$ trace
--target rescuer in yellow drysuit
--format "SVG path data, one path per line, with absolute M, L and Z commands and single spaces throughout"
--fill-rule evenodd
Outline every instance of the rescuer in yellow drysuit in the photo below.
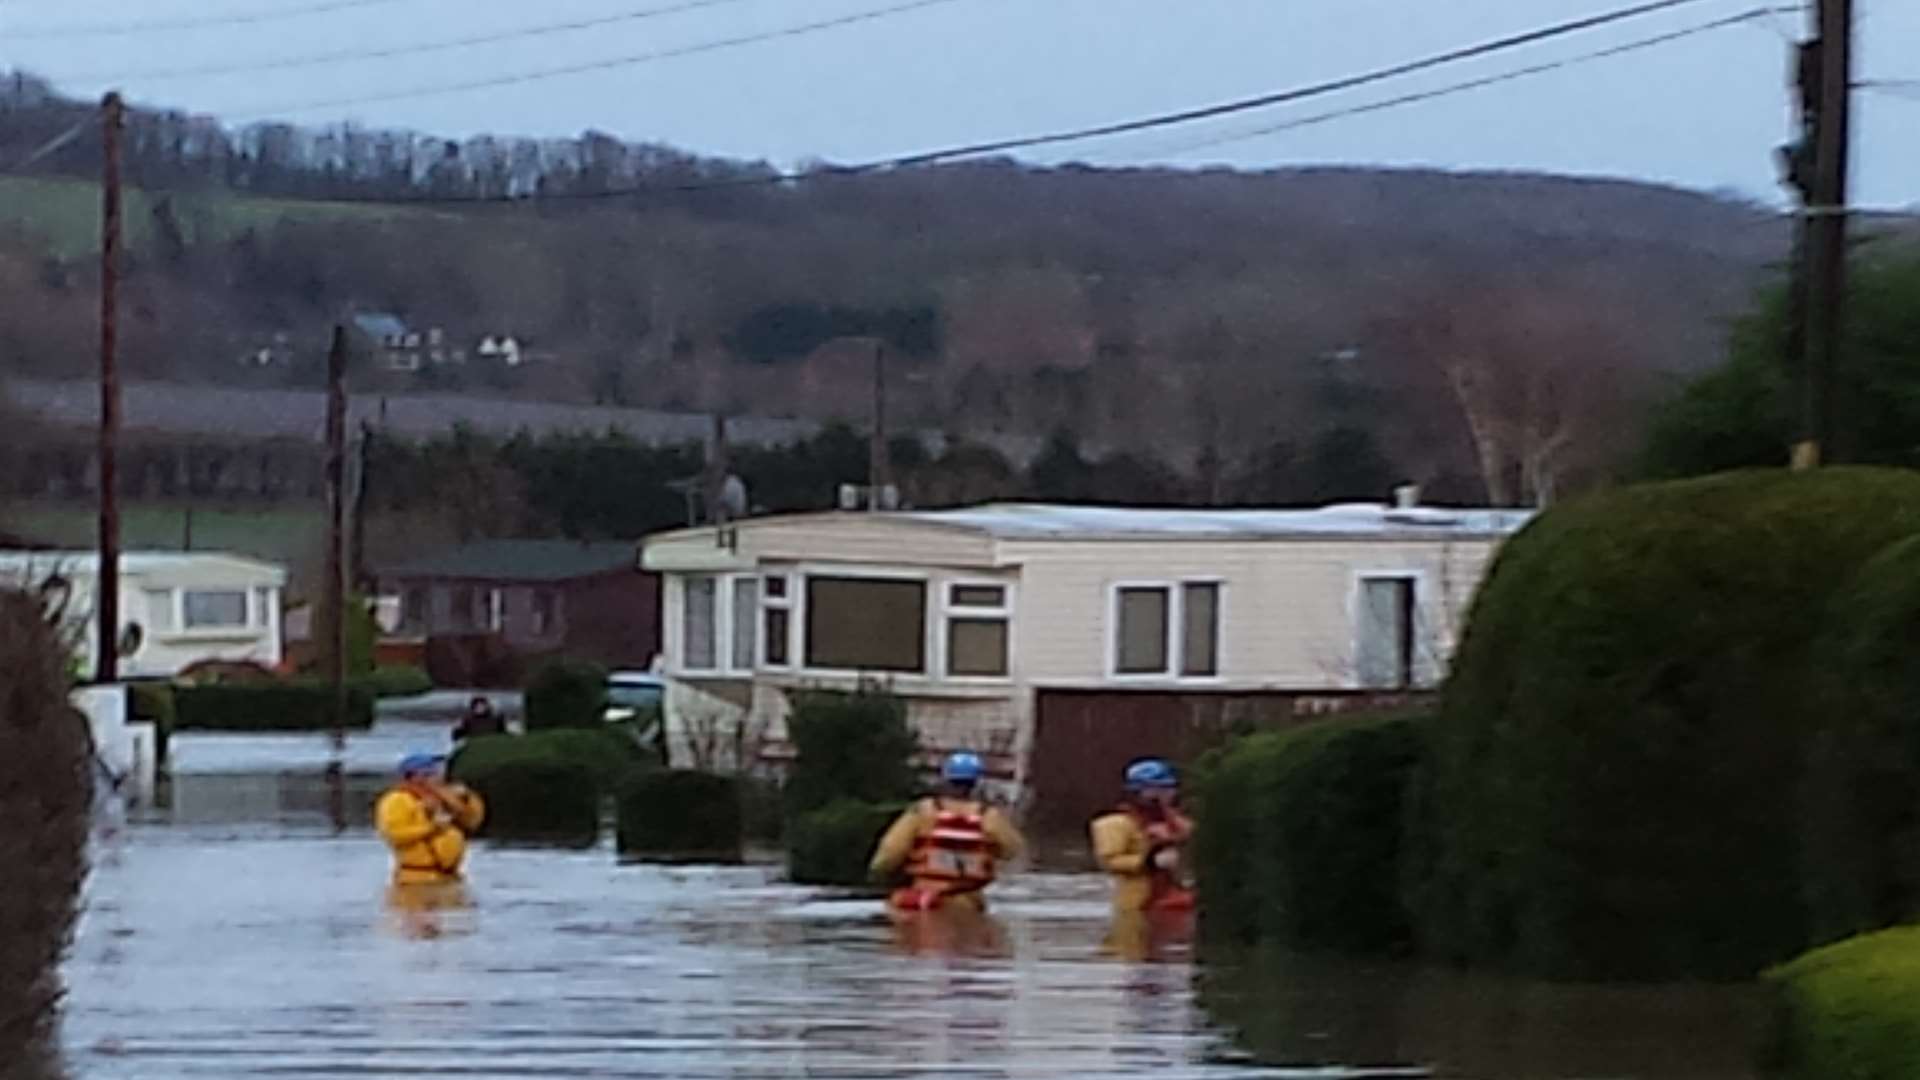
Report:
M 454 885 L 460 882 L 468 834 L 477 829 L 484 818 L 484 804 L 479 796 L 462 785 L 445 781 L 441 775 L 443 759 L 434 755 L 411 754 L 400 763 L 401 781 L 381 797 L 375 808 L 376 827 L 393 851 L 395 862 L 393 885 L 402 887 Z
M 1186 912 L 1193 908 L 1193 894 L 1183 875 L 1183 849 L 1193 832 L 1193 823 L 1177 807 L 1177 777 L 1166 761 L 1146 759 L 1130 764 L 1125 775 L 1127 795 L 1119 809 L 1094 820 L 1090 827 L 1091 841 L 1098 863 L 1111 876 L 1113 905 L 1116 913 Z
M 998 862 L 1016 857 L 1025 845 L 1022 837 L 1003 813 L 979 800 L 975 793 L 985 767 L 976 754 L 961 752 L 950 755 L 942 765 L 942 793 L 909 806 L 881 838 L 870 863 L 871 874 L 883 881 L 904 868 L 912 883 L 891 893 L 888 904 L 897 911 L 929 911 L 946 907 L 985 910 L 984 889 L 994 881 Z

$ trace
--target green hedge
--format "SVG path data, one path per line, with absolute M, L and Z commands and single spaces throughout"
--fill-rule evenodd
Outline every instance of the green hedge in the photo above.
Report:
M 788 815 L 794 817 L 845 800 L 886 804 L 912 797 L 919 783 L 912 762 L 918 743 L 906 717 L 905 703 L 889 694 L 864 690 L 856 694 L 812 693 L 798 696 L 787 726 L 797 754 L 785 787 Z
M 324 731 L 334 725 L 334 690 L 325 684 L 293 683 L 262 685 L 209 685 L 174 688 L 174 699 L 178 730 L 245 732 L 291 731 Z M 374 719 L 374 697 L 366 688 L 348 686 L 346 728 L 361 730 L 371 727 Z
M 787 827 L 788 878 L 798 884 L 855 887 L 870 885 L 868 866 L 880 836 L 906 807 L 907 803 L 873 804 L 844 800 L 797 817 Z
M 1574 978 L 1744 977 L 1815 942 L 1799 848 L 1808 740 L 1818 715 L 1811 687 L 1815 637 L 1837 594 L 1882 548 L 1920 532 L 1920 473 L 1836 467 L 1811 473 L 1757 472 L 1622 489 L 1554 507 L 1506 545 L 1474 602 L 1435 728 L 1432 761 L 1414 791 L 1408 894 L 1423 949 L 1438 956 Z
M 1814 941 L 1826 941 L 1900 922 L 1920 914 L 1920 763 L 1920 613 L 1920 537 L 1893 545 L 1863 567 L 1831 605 L 1815 650 L 1815 701 L 1810 714 L 1818 722 L 1804 795 L 1806 901 L 1814 922 Z
M 487 802 L 487 819 L 479 834 L 486 837 L 591 845 L 599 835 L 602 797 L 606 789 L 597 757 L 609 752 L 605 742 L 596 747 L 554 738 L 557 733 L 485 736 L 470 740 L 456 752 L 449 764 L 449 776 L 477 790 Z
M 1779 1013 L 1773 1032 L 1776 1039 L 1765 1062 L 1769 1074 L 1799 1080 L 1911 1080 L 1920 1074 L 1920 937 L 1920 927 L 1904 927 L 1848 940 L 1807 954 L 1766 974 L 1766 980 L 1777 998 Z
M 1199 799 L 1204 808 L 1191 852 L 1201 885 L 1202 926 L 1210 937 L 1369 952 L 1402 952 L 1410 942 L 1410 921 L 1400 896 L 1404 796 L 1413 774 L 1426 755 L 1429 720 L 1417 715 L 1333 719 L 1297 729 L 1242 738 L 1201 768 Z
M 370 675 L 355 681 L 362 684 L 378 698 L 419 696 L 434 690 L 434 682 L 423 668 L 410 665 L 391 665 L 375 668 Z
M 594 663 L 562 659 L 545 664 L 537 672 L 525 690 L 525 724 L 529 731 L 548 729 L 596 727 L 603 723 L 607 702 L 606 685 L 607 671 Z
M 171 733 L 178 728 L 175 689 L 169 682 L 136 682 L 129 685 L 127 704 L 129 721 L 153 723 L 155 728 L 155 752 L 158 763 L 164 765 L 169 759 Z
M 618 849 L 624 855 L 662 862 L 737 862 L 742 858 L 743 838 L 742 799 L 739 781 L 732 777 L 689 770 L 640 769 L 630 774 L 621 784 L 618 797 Z

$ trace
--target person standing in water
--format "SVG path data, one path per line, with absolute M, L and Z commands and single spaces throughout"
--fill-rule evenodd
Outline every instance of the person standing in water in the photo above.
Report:
M 1117 914 L 1191 911 L 1194 897 L 1184 875 L 1184 848 L 1192 835 L 1194 824 L 1178 807 L 1178 779 L 1172 767 L 1161 759 L 1137 760 L 1125 769 L 1125 797 L 1117 810 L 1094 820 L 1090 827 L 1091 842 L 1099 865 L 1111 876 L 1113 905 Z
M 392 850 L 394 857 L 393 885 L 406 887 L 417 886 L 454 885 L 460 883 L 468 835 L 479 828 L 486 814 L 482 798 L 461 784 L 449 782 L 443 777 L 444 757 L 416 752 L 405 757 L 399 765 L 400 781 L 380 798 L 375 809 L 375 825 Z
M 1003 813 L 979 799 L 976 791 L 985 771 L 983 761 L 975 753 L 959 752 L 949 755 L 942 765 L 940 792 L 909 807 L 883 835 L 870 862 L 870 871 L 882 881 L 905 868 L 911 883 L 891 893 L 888 904 L 898 911 L 930 911 L 946 907 L 960 907 L 976 912 L 985 910 L 984 890 L 995 880 L 998 863 L 1016 857 L 1025 846 L 1022 837 Z

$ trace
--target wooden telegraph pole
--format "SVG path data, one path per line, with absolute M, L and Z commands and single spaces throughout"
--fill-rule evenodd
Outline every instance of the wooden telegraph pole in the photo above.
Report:
M 1800 65 L 1801 97 L 1809 120 L 1804 151 L 1810 156 L 1803 171 L 1806 196 L 1803 252 L 1806 292 L 1807 327 L 1804 343 L 1802 433 L 1793 450 L 1793 465 L 1800 469 L 1815 468 L 1833 457 L 1832 441 L 1835 424 L 1835 378 L 1843 343 L 1848 221 L 1848 164 L 1851 128 L 1853 0 L 1819 0 L 1815 17 L 1817 36 Z
M 872 430 L 870 445 L 868 508 L 872 511 L 883 510 L 882 493 L 892 482 L 885 410 L 885 362 L 886 350 L 884 341 L 876 339 L 874 343 L 873 374 Z
M 99 475 L 98 567 L 97 571 L 95 681 L 112 682 L 118 677 L 120 527 L 117 500 L 117 467 L 116 454 L 121 407 L 117 360 L 117 299 L 121 237 L 121 135 L 124 119 L 123 101 L 117 92 L 109 92 L 102 101 L 104 160 L 102 194 L 100 349 L 99 372 L 101 397 L 97 452 Z
M 328 358 L 326 428 L 326 478 L 329 524 L 326 558 L 326 575 L 321 598 L 321 639 L 334 698 L 332 739 L 336 751 L 344 747 L 347 699 L 346 692 L 346 637 L 347 619 L 345 589 L 345 507 L 346 408 L 345 377 L 347 342 L 344 326 L 334 326 Z

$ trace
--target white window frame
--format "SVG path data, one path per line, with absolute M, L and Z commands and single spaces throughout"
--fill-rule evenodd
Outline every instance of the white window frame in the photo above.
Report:
M 934 592 L 942 580 L 927 571 L 848 564 L 804 564 L 792 574 L 789 592 L 794 614 L 789 632 L 797 637 L 797 650 L 792 650 L 793 670 L 805 675 L 841 679 L 881 678 L 891 680 L 928 682 L 938 680 L 944 663 L 935 614 L 940 599 Z M 813 577 L 918 582 L 926 589 L 921 631 L 923 670 L 912 672 L 816 667 L 808 664 L 806 624 L 809 615 L 808 584 Z
M 487 586 L 484 594 L 486 611 L 485 630 L 490 633 L 502 633 L 506 630 L 507 601 L 506 588 L 499 586 Z
M 723 635 L 722 623 L 727 606 L 726 573 L 703 572 L 677 576 L 674 632 L 676 640 L 679 670 L 689 674 L 705 677 L 716 677 L 720 675 L 724 649 L 728 647 L 728 641 Z M 694 582 L 711 580 L 714 584 L 714 608 L 711 624 L 714 641 L 712 666 L 697 666 L 692 663 L 687 632 L 687 614 Z
M 1230 589 L 1221 576 L 1195 575 L 1174 578 L 1117 580 L 1108 585 L 1104 667 L 1107 680 L 1122 683 L 1204 685 L 1225 681 L 1227 613 Z M 1159 672 L 1121 672 L 1119 665 L 1121 592 L 1139 589 L 1162 589 L 1167 595 L 1167 668 Z M 1211 585 L 1215 587 L 1214 673 L 1201 675 L 1180 674 L 1185 662 L 1185 588 L 1190 585 Z
M 1448 659 L 1423 643 L 1423 629 L 1426 625 L 1425 605 L 1432 592 L 1428 571 L 1415 567 L 1395 566 L 1358 569 L 1352 574 L 1348 600 L 1349 689 L 1393 693 L 1424 690 L 1436 686 L 1442 678 Z M 1367 685 L 1361 670 L 1361 635 L 1366 583 L 1383 580 L 1404 581 L 1412 583 L 1412 600 L 1411 653 L 1406 663 L 1411 677 L 1405 686 L 1373 687 Z
M 721 673 L 731 675 L 750 675 L 757 669 L 761 648 L 761 605 L 757 596 L 751 616 L 752 639 L 748 649 L 748 659 L 744 666 L 737 663 L 735 651 L 738 608 L 738 590 L 742 582 L 754 583 L 757 591 L 764 591 L 763 575 L 757 572 L 721 575 L 716 601 L 724 607 L 724 619 L 718 620 L 723 624 L 720 639 L 724 654 L 715 656 Z
M 760 604 L 756 617 L 758 622 L 757 639 L 759 664 L 764 668 L 782 671 L 792 670 L 800 667 L 799 648 L 796 639 L 800 634 L 797 611 L 796 582 L 798 575 L 782 570 L 760 573 Z M 786 612 L 785 662 L 775 662 L 770 657 L 768 647 L 772 640 L 767 631 L 768 613 L 774 611 Z M 784 594 L 775 598 L 767 584 L 776 580 L 783 583 Z
M 1013 681 L 1015 660 L 1018 655 L 1015 639 L 1015 622 L 1016 586 L 1010 581 L 981 577 L 948 577 L 939 581 L 939 589 L 936 636 L 938 647 L 937 669 L 939 678 L 958 683 L 1003 684 Z M 1005 673 L 997 675 L 959 674 L 952 670 L 951 642 L 952 624 L 956 621 L 998 621 L 1006 626 L 1006 644 Z M 953 600 L 954 591 L 965 588 L 993 588 L 1001 590 L 1001 604 L 992 607 L 956 604 Z
M 552 634 L 559 621 L 560 590 L 556 588 L 546 588 L 535 586 L 529 591 L 529 634 L 535 638 L 544 638 Z M 544 598 L 546 611 L 542 611 L 542 599 Z

